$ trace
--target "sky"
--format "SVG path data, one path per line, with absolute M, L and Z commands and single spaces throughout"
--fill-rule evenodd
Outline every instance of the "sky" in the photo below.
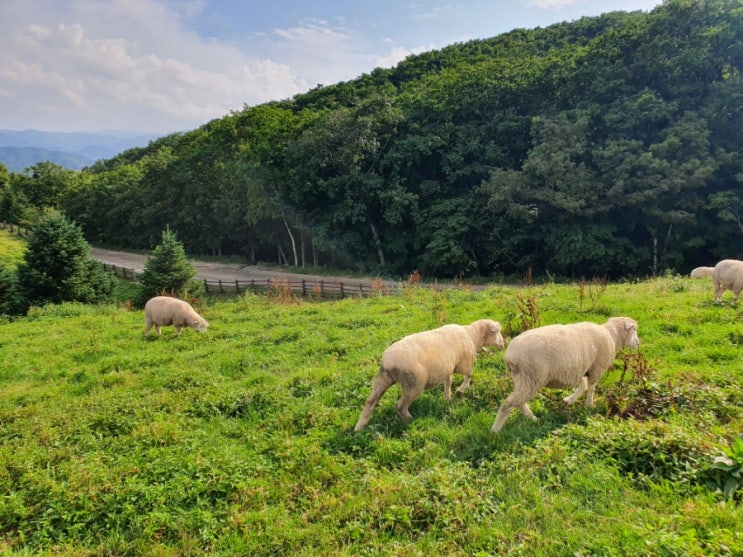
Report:
M 351 80 L 378 67 L 392 67 L 407 56 L 474 39 L 490 38 L 517 28 L 530 29 L 618 10 L 646 12 L 663 3 L 659 0 L 183 0 L 0 0 L 0 129 L 97 132 L 115 130 L 163 134 L 194 129 L 231 112 L 273 100 L 287 99 L 318 86 Z

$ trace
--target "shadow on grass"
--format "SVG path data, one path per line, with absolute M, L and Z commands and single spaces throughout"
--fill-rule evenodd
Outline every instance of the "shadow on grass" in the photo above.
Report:
M 501 431 L 497 435 L 490 431 L 497 412 L 498 404 L 491 409 L 474 409 L 464 400 L 456 397 L 447 402 L 440 394 L 434 391 L 425 393 L 413 403 L 410 410 L 414 417 L 410 423 L 404 423 L 397 415 L 393 403 L 380 404 L 366 428 L 359 432 L 353 431 L 352 425 L 325 438 L 325 449 L 331 452 L 347 454 L 357 458 L 372 458 L 384 464 L 392 452 L 396 459 L 389 459 L 395 466 L 420 460 L 420 451 L 427 451 L 430 458 L 441 457 L 478 467 L 485 462 L 497 459 L 500 453 L 516 454 L 524 451 L 569 423 L 585 424 L 589 416 L 596 414 L 597 410 L 587 408 L 581 401 L 570 407 L 565 406 L 562 400 L 564 393 L 557 391 L 540 394 L 530 404 L 539 421 L 533 422 L 514 410 Z

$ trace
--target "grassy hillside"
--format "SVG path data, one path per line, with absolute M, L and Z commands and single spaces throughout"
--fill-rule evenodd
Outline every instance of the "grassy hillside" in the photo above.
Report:
M 23 260 L 23 255 L 26 248 L 25 242 L 5 230 L 0 230 L 0 262 L 5 265 L 14 268 Z
M 0 548 L 21 555 L 553 555 L 740 555 L 743 550 L 743 506 L 703 486 L 708 466 L 743 430 L 742 326 L 738 307 L 713 304 L 710 282 L 670 276 L 642 283 L 531 286 L 521 289 L 496 285 L 485 291 L 430 292 L 413 288 L 398 296 L 316 303 L 257 296 L 210 302 L 200 309 L 211 325 L 207 334 L 165 328 L 161 338 L 144 338 L 143 312 L 116 307 L 57 306 L 35 311 L 22 320 L 0 324 Z M 386 346 L 406 334 L 450 322 L 467 323 L 483 316 L 499 320 L 507 331 L 516 332 L 525 324 L 604 320 L 610 315 L 630 315 L 640 322 L 641 356 L 622 356 L 597 388 L 597 406 L 563 408 L 560 391 L 543 391 L 531 405 L 539 421 L 533 424 L 514 411 L 499 437 L 489 433 L 498 406 L 511 389 L 500 352 L 487 354 L 477 361 L 472 385 L 463 398 L 445 402 L 440 388 L 427 392 L 410 407 L 415 421 L 404 426 L 395 415 L 396 386 L 386 394 L 366 430 L 356 434 L 352 429 L 369 391 L 379 358 Z

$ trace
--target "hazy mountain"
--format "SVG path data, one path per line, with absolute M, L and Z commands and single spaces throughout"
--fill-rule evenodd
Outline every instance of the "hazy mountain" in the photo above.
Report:
M 82 132 L 49 132 L 34 130 L 0 130 L 0 160 L 11 172 L 20 172 L 28 167 L 43 161 L 51 161 L 67 168 L 78 170 L 93 163 L 97 160 L 112 158 L 121 152 L 134 147 L 142 147 L 161 136 L 138 132 L 110 131 L 90 133 Z

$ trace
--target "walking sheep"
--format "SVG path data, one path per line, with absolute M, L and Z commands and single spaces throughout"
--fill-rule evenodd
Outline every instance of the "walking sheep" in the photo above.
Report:
M 743 261 L 731 259 L 726 259 L 719 262 L 715 267 L 713 273 L 714 301 L 717 303 L 721 302 L 723 294 L 727 290 L 733 291 L 733 301 L 737 304 L 738 298 L 740 293 L 743 288 Z
M 360 430 L 368 423 L 372 413 L 383 395 L 393 384 L 398 383 L 402 390 L 402 395 L 396 404 L 397 415 L 404 421 L 410 421 L 412 417 L 408 410 L 409 406 L 425 389 L 429 389 L 443 383 L 445 399 L 450 401 L 451 393 L 452 373 L 461 373 L 465 378 L 456 393 L 460 396 L 467 388 L 471 379 L 473 364 L 480 349 L 486 346 L 494 346 L 501 350 L 504 346 L 504 340 L 501 333 L 501 325 L 495 321 L 483 319 L 466 326 L 450 324 L 433 330 L 412 334 L 394 343 L 386 349 L 382 356 L 378 373 L 373 383 L 372 389 L 355 427 L 356 432 Z
M 145 305 L 145 337 L 149 334 L 150 329 L 154 325 L 157 336 L 161 336 L 161 327 L 171 325 L 175 326 L 179 336 L 184 328 L 188 327 L 200 332 L 206 331 L 208 326 L 208 322 L 200 316 L 188 302 L 176 298 L 165 296 L 157 296 L 148 300 Z
M 565 404 L 571 405 L 586 391 L 586 406 L 593 407 L 593 394 L 597 384 L 606 370 L 613 364 L 617 351 L 625 347 L 638 348 L 640 343 L 637 333 L 637 323 L 629 317 L 614 317 L 602 325 L 586 322 L 564 325 L 551 325 L 528 330 L 513 339 L 506 350 L 504 360 L 514 382 L 514 390 L 501 405 L 491 431 L 498 433 L 512 409 L 519 408 L 523 415 L 537 421 L 527 404 L 540 388 L 577 388 L 572 394 L 564 399 Z
M 701 267 L 697 267 L 692 270 L 690 274 L 690 278 L 702 278 L 709 277 L 713 275 L 714 267 L 702 266 Z

